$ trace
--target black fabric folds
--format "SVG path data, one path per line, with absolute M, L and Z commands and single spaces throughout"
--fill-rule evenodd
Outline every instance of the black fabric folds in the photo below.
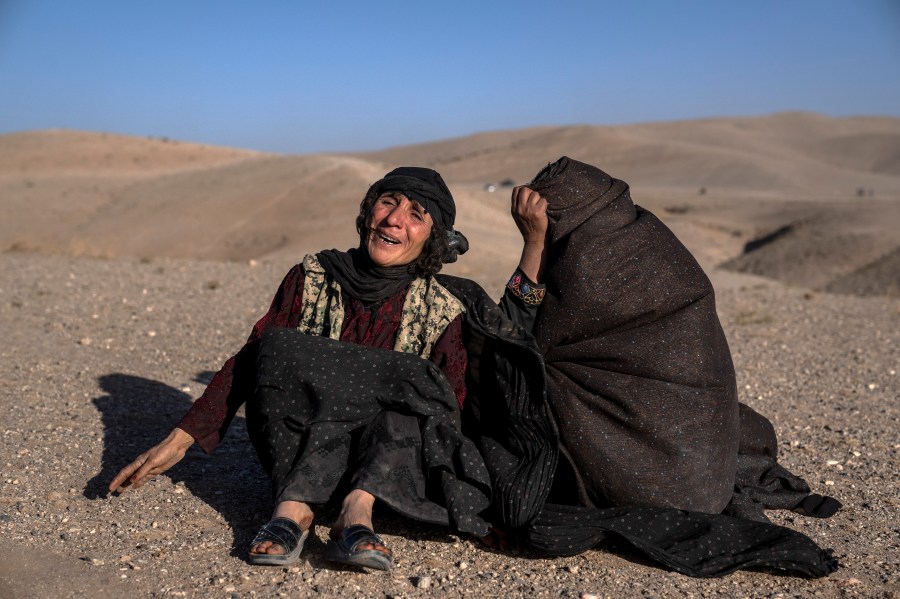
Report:
M 740 441 L 737 459 L 734 494 L 723 513 L 746 519 L 768 522 L 764 509 L 787 509 L 813 517 L 826 518 L 832 516 L 842 505 L 832 497 L 810 494 L 810 488 L 804 480 L 785 469 L 777 461 L 777 438 L 774 428 L 769 420 L 744 404 L 739 404 L 740 430 Z
M 373 263 L 364 249 L 351 249 L 345 252 L 332 249 L 323 251 L 317 254 L 318 260 L 329 276 L 333 277 L 341 287 L 343 292 L 365 303 L 372 303 L 382 301 L 406 288 L 416 276 L 413 264 L 390 267 L 380 267 Z
M 548 504 L 527 532 L 528 543 L 534 548 L 556 555 L 575 555 L 591 548 L 603 541 L 623 540 L 638 551 L 673 570 L 693 577 L 717 577 L 740 569 L 757 568 L 770 568 L 808 577 L 826 576 L 837 569 L 838 564 L 829 551 L 821 549 L 805 535 L 780 526 L 725 516 L 661 508 L 612 508 L 598 509 Z
M 459 408 L 452 388 L 434 364 L 415 355 L 357 345 L 304 334 L 292 329 L 275 329 L 265 334 L 258 343 L 255 395 L 247 407 L 247 428 L 264 469 L 270 476 L 276 501 L 293 500 L 315 503 L 327 503 L 335 493 L 362 487 L 402 514 L 421 521 L 445 525 L 480 536 L 488 533 L 488 525 L 481 515 L 491 503 L 491 481 L 478 447 L 459 432 Z
M 687 575 L 701 577 L 720 576 L 741 568 L 766 567 L 808 577 L 826 576 L 838 566 L 831 554 L 800 533 L 765 522 L 746 521 L 728 516 L 656 507 L 621 507 L 601 509 L 549 502 L 554 478 L 558 476 L 559 450 L 557 434 L 544 390 L 545 369 L 533 338 L 515 322 L 527 323 L 520 308 L 505 295 L 498 309 L 480 287 L 470 281 L 439 274 L 438 281 L 467 304 L 465 336 L 470 357 L 470 393 L 463 411 L 463 432 L 477 443 L 490 473 L 494 496 L 489 515 L 494 524 L 518 530 L 533 549 L 552 555 L 571 555 L 586 551 L 605 539 L 620 539 L 659 564 Z
M 511 308 L 506 295 L 499 308 L 481 287 L 472 281 L 448 275 L 437 275 L 438 281 L 466 305 L 464 336 L 468 357 L 467 386 L 468 392 L 462 416 L 462 431 L 475 441 L 483 455 L 491 476 L 493 495 L 490 518 L 495 522 L 513 528 L 525 527 L 539 514 L 549 493 L 558 459 L 557 435 L 544 398 L 544 371 L 542 358 L 533 337 L 510 317 L 517 309 Z
M 467 379 L 470 392 L 461 415 L 452 390 L 435 365 L 416 356 L 304 335 L 295 330 L 274 329 L 241 354 L 255 362 L 255 391 L 247 406 L 247 428 L 263 466 L 272 480 L 275 498 L 313 502 L 340 501 L 342 491 L 362 486 L 405 516 L 483 536 L 489 522 L 522 533 L 532 548 L 553 555 L 569 555 L 586 551 L 605 539 L 622 539 L 659 564 L 691 576 L 719 576 L 740 568 L 766 567 L 806 576 L 826 576 L 837 563 L 807 537 L 779 526 L 718 515 L 649 507 L 596 508 L 548 503 L 560 455 L 557 432 L 545 394 L 544 363 L 533 337 L 515 322 L 529 322 L 505 296 L 499 308 L 475 282 L 440 274 L 437 280 L 466 304 L 464 338 L 470 358 Z

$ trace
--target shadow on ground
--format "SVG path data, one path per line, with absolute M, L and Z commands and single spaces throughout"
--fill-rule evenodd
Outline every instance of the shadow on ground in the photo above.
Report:
M 175 483 L 182 482 L 191 493 L 221 514 L 234 533 L 232 555 L 244 557 L 245 548 L 261 523 L 269 517 L 272 505 L 269 482 L 258 462 L 248 437 L 244 418 L 236 416 L 228 433 L 212 457 L 207 455 L 194 444 L 182 460 L 165 474 Z M 92 400 L 101 414 L 104 431 L 104 443 L 101 471 L 87 483 L 83 493 L 89 499 L 107 498 L 107 486 L 117 472 L 140 454 L 161 441 L 173 428 L 192 404 L 190 396 L 164 383 L 132 375 L 114 373 L 99 377 L 98 381 L 105 394 Z M 197 374 L 196 380 L 208 380 L 209 372 Z
M 269 480 L 261 468 L 247 434 L 245 419 L 239 415 L 232 421 L 228 434 L 212 456 L 208 456 L 195 444 L 181 461 L 164 474 L 175 483 L 182 482 L 191 493 L 220 513 L 234 533 L 231 555 L 245 560 L 247 547 L 261 525 L 269 519 L 273 506 Z M 132 375 L 113 373 L 99 377 L 98 382 L 106 395 L 92 399 L 102 418 L 104 441 L 101 470 L 85 486 L 83 493 L 86 498 L 97 501 L 108 497 L 108 484 L 121 468 L 166 437 L 192 404 L 191 396 L 164 383 Z M 379 532 L 417 540 L 427 540 L 451 543 L 455 541 L 449 530 L 409 520 L 377 505 L 375 516 Z M 335 567 L 321 560 L 318 539 L 310 537 L 310 555 L 305 554 L 315 567 Z M 339 511 L 335 507 L 315 506 L 317 524 L 331 523 Z M 194 377 L 197 382 L 208 383 L 213 373 L 201 372 Z

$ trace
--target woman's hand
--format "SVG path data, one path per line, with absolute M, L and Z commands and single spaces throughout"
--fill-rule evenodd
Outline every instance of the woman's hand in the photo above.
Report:
M 525 275 L 535 283 L 541 282 L 546 256 L 549 221 L 547 214 L 548 202 L 537 192 L 526 186 L 517 186 L 512 190 L 511 205 L 511 214 L 522 235 L 524 243 L 519 267 Z
M 526 186 L 517 186 L 512 190 L 511 205 L 511 212 L 514 220 L 521 233 L 526 244 L 538 244 L 542 246 L 545 242 L 548 225 L 547 209 L 548 203 L 538 192 L 532 190 Z
M 191 435 L 179 428 L 175 428 L 162 442 L 143 453 L 119 472 L 109 485 L 109 491 L 122 493 L 130 487 L 139 488 L 156 475 L 164 472 L 181 460 L 188 449 L 194 443 L 194 439 Z

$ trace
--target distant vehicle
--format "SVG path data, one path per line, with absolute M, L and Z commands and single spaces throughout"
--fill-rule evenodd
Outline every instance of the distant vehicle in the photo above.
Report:
M 502 187 L 511 187 L 515 186 L 515 181 L 509 178 L 507 178 L 500 181 L 499 186 Z

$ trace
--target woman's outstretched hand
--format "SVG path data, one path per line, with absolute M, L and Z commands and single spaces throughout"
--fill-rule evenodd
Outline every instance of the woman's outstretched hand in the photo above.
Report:
M 156 475 L 166 471 L 181 460 L 190 446 L 194 443 L 194 439 L 191 435 L 179 428 L 175 428 L 162 442 L 143 453 L 119 472 L 109 485 L 109 491 L 122 493 L 130 487 L 139 488 Z
M 522 235 L 524 243 L 519 267 L 525 275 L 535 283 L 540 283 L 546 258 L 547 235 L 549 224 L 547 213 L 548 202 L 537 192 L 526 186 L 517 186 L 512 190 L 511 205 L 511 214 Z

